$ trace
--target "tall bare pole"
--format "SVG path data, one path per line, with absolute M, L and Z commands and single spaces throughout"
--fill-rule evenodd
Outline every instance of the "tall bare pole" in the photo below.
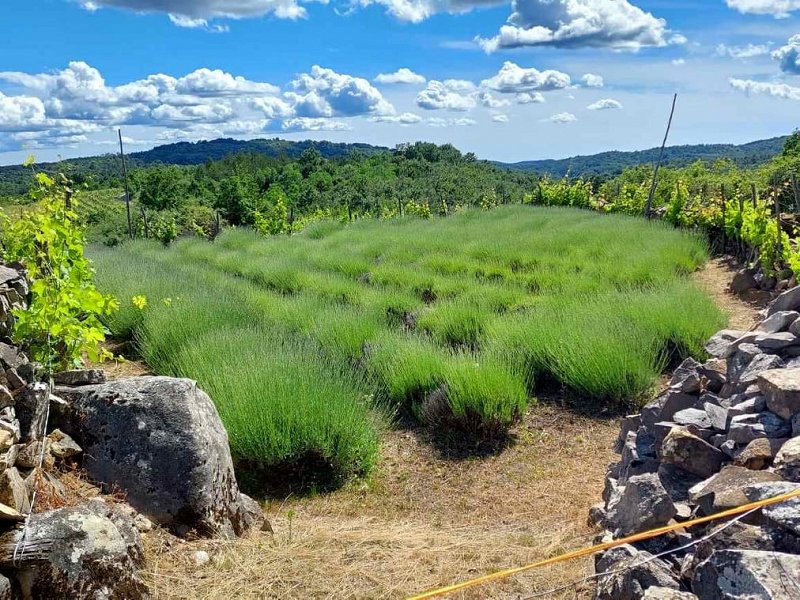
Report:
M 121 129 L 118 129 L 119 142 L 120 148 L 120 153 L 124 178 L 126 208 L 129 237 L 133 239 L 132 221 L 131 217 L 130 202 L 130 194 L 129 189 L 127 167 L 123 147 L 123 143 Z
M 657 186 L 658 174 L 663 158 L 665 148 L 673 119 L 677 97 L 677 93 L 675 93 L 673 99 L 670 115 L 665 135 L 661 146 L 658 160 L 655 167 L 652 184 L 645 209 L 645 215 L 648 219 L 651 217 L 652 205 Z

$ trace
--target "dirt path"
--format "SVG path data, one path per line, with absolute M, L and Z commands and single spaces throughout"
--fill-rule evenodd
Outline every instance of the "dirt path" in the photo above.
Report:
M 758 312 L 767 304 L 770 298 L 769 293 L 757 290 L 753 290 L 741 296 L 732 294 L 729 290 L 729 284 L 739 266 L 728 258 L 724 257 L 714 259 L 708 262 L 704 268 L 694 274 L 694 279 L 713 297 L 716 302 L 729 316 L 729 327 L 733 329 L 748 330 L 759 321 Z

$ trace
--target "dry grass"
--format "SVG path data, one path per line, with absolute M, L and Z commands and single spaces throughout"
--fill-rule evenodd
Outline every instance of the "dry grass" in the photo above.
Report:
M 585 417 L 548 403 L 531 410 L 520 429 L 517 443 L 498 455 L 461 460 L 444 457 L 416 432 L 405 430 L 391 432 L 385 438 L 381 468 L 368 480 L 358 481 L 332 494 L 270 501 L 265 507 L 275 533 L 261 532 L 243 540 L 183 542 L 161 532 L 147 536 L 148 578 L 155 598 L 402 598 L 421 591 L 551 556 L 590 543 L 593 533 L 585 524 L 587 509 L 600 498 L 605 467 L 612 458 L 610 448 L 617 431 L 616 420 Z M 581 560 L 453 595 L 457 598 L 518 598 L 592 573 L 590 560 Z M 202 567 L 194 566 L 192 552 L 207 549 L 213 561 Z M 556 597 L 576 597 L 575 589 Z M 588 586 L 579 595 L 588 595 Z

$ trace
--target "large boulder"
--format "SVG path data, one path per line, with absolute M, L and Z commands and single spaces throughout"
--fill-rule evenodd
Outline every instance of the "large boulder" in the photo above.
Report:
M 759 470 L 767 468 L 771 466 L 778 452 L 787 440 L 785 439 L 777 439 L 759 438 L 750 442 L 736 457 L 734 461 L 736 465 L 745 467 L 752 470 Z
M 137 569 L 143 564 L 143 549 L 136 529 L 121 524 L 121 515 L 111 519 L 104 510 L 97 510 L 90 506 L 79 506 L 30 515 L 23 541 L 23 531 L 19 529 L 0 538 L 0 566 L 7 575 L 15 578 L 24 598 L 86 598 L 116 600 L 136 600 L 149 598 L 148 590 Z
M 726 357 L 732 344 L 737 340 L 747 333 L 739 330 L 720 330 L 706 342 L 705 347 L 706 351 L 712 356 L 719 358 Z
M 800 535 L 800 495 L 784 501 L 766 506 L 761 510 L 765 516 L 796 535 Z M 770 499 L 778 496 L 800 492 L 800 484 L 776 481 L 752 485 L 747 487 L 744 491 L 749 501 L 753 502 Z
M 800 581 L 800 556 L 774 552 L 751 550 L 721 550 L 714 553 L 696 568 L 692 586 L 693 590 L 700 600 L 796 600 L 798 592 L 795 582 Z
M 629 535 L 664 525 L 670 521 L 676 514 L 676 509 L 668 493 L 656 473 L 647 473 L 630 477 L 623 487 L 619 488 L 609 501 L 606 520 L 608 524 L 614 531 L 615 536 L 620 537 Z
M 758 378 L 759 387 L 766 397 L 767 408 L 784 419 L 791 419 L 793 415 L 800 412 L 800 368 L 770 369 L 761 373 Z
M 137 377 L 91 386 L 59 389 L 59 394 L 70 402 L 70 409 L 61 428 L 78 440 L 84 451 L 83 465 L 90 477 L 110 488 L 123 489 L 129 503 L 152 520 L 180 534 L 193 530 L 202 535 L 220 535 L 243 534 L 255 522 L 251 504 L 241 496 L 235 477 L 226 432 L 211 400 L 193 380 L 162 377 Z
M 742 344 L 752 344 L 764 352 L 778 351 L 793 345 L 800 343 L 797 336 L 789 332 L 767 333 L 755 331 L 746 333 L 725 348 L 722 357 L 727 358 L 735 353 Z
M 779 311 L 774 313 L 759 324 L 756 328 L 757 331 L 768 333 L 776 333 L 788 330 L 790 325 L 800 318 L 800 313 L 793 311 Z

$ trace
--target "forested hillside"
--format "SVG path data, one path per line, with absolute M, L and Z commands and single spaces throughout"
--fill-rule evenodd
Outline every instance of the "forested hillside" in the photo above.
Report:
M 504 165 L 514 169 L 531 171 L 556 177 L 617 176 L 627 168 L 647 163 L 652 164 L 658 159 L 659 147 L 646 150 L 626 152 L 612 151 L 592 155 L 578 156 L 557 160 L 544 160 L 526 161 Z M 664 157 L 665 164 L 675 167 L 686 166 L 698 160 L 711 161 L 722 159 L 730 160 L 739 167 L 747 167 L 758 166 L 781 152 L 787 137 L 783 136 L 740 145 L 720 144 L 686 145 L 666 147 Z

